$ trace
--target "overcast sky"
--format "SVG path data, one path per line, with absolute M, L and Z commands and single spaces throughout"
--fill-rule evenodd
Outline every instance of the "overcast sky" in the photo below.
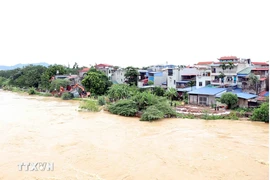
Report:
M 98 63 L 104 63 L 122 66 L 132 65 L 137 66 L 143 66 L 160 63 L 179 64 L 193 64 L 199 61 L 215 61 L 218 57 L 233 55 L 243 58 L 250 58 L 254 61 L 270 61 L 270 21 L 269 0 L 186 0 L 182 1 L 138 0 L 131 1 L 127 0 L 120 1 L 116 0 L 103 1 L 99 0 L 90 1 L 50 0 L 43 1 L 39 0 L 1 0 L 0 5 L 0 65 L 13 65 L 19 63 L 27 63 L 46 62 L 73 65 L 76 61 L 80 66 Z

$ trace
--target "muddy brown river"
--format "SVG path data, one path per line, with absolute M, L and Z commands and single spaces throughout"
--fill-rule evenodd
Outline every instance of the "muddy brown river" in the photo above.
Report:
M 78 102 L 74 101 L 65 101 L 53 98 L 23 95 L 0 90 L 0 179 L 9 180 L 21 179 L 26 180 L 38 179 L 51 180 L 93 180 L 97 179 L 114 180 L 212 180 L 265 180 L 269 178 L 268 144 L 269 128 L 268 124 L 259 122 L 219 120 L 214 121 L 179 119 L 166 119 L 150 123 L 140 121 L 136 118 L 121 117 L 104 112 L 95 113 L 77 112 Z M 28 162 L 48 162 L 53 163 L 54 169 L 50 171 L 36 171 L 18 170 L 18 164 Z

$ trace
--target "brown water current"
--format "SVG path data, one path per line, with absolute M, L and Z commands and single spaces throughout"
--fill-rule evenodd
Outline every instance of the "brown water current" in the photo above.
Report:
M 19 179 L 28 180 L 36 179 L 53 180 L 82 180 L 102 179 L 111 180 L 214 180 L 232 180 L 236 179 L 265 180 L 269 178 L 268 144 L 269 128 L 268 124 L 259 122 L 223 120 L 210 121 L 202 120 L 174 119 L 165 119 L 153 122 L 142 122 L 135 118 L 121 117 L 104 112 L 94 113 L 78 112 L 78 101 L 65 101 L 51 97 L 43 97 L 23 95 L 0 91 L 0 180 L 15 180 Z M 54 171 L 19 171 L 18 164 L 23 162 L 54 162 Z

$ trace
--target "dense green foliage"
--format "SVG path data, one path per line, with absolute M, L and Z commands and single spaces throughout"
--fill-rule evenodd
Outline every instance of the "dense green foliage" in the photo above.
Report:
M 173 97 L 177 97 L 178 93 L 177 95 L 177 92 L 175 88 L 171 88 L 167 89 L 167 91 L 165 92 L 165 96 L 167 96 L 172 102 Z
M 145 92 L 138 93 L 131 98 L 136 104 L 139 110 L 143 110 L 150 106 L 158 103 L 159 102 L 165 101 L 165 98 L 159 97 L 153 94 L 149 91 L 145 91 Z
M 86 89 L 88 91 L 92 93 L 90 94 L 101 95 L 105 94 L 108 89 L 112 84 L 111 80 L 110 82 L 109 80 L 105 73 L 102 72 L 95 69 L 96 68 L 91 68 L 87 74 L 82 81 L 82 83 Z
M 65 88 L 67 87 L 68 84 L 69 86 L 70 81 L 66 79 L 55 79 L 57 80 L 53 80 L 50 85 L 50 89 L 48 90 L 53 91 L 55 91 L 53 90 L 59 91 L 61 86 Z
M 126 72 L 124 75 L 127 81 L 127 84 L 132 85 L 133 85 L 137 86 L 137 82 L 139 74 L 137 70 L 139 69 L 131 66 L 130 66 L 125 68 Z
M 38 94 L 36 90 L 35 91 L 35 87 L 34 89 L 33 87 L 29 89 L 28 92 L 29 95 L 33 95 Z
M 259 108 L 255 109 L 251 118 L 252 120 L 256 121 L 260 121 L 269 122 L 269 102 L 264 102 L 266 103 L 262 103 Z
M 161 87 L 154 87 L 153 90 L 153 94 L 157 95 L 158 96 L 164 96 L 165 92 L 165 89 Z
M 61 99 L 65 100 L 69 100 L 73 98 L 71 97 L 73 97 L 71 93 L 67 92 L 65 92 L 61 95 Z
M 149 121 L 156 120 L 164 118 L 164 113 L 161 111 L 157 109 L 153 106 L 151 106 L 147 108 L 142 115 L 140 119 L 142 121 Z
M 50 87 L 50 80 L 53 76 L 58 75 L 62 75 L 67 73 L 66 69 L 63 65 L 59 65 L 55 64 L 56 65 L 50 65 L 42 75 L 41 78 L 41 87 L 44 89 L 49 89 Z
M 228 107 L 228 109 L 231 109 L 237 106 L 238 100 L 238 99 L 237 95 L 229 92 L 225 92 L 227 93 L 224 93 L 221 95 L 220 102 L 226 104 Z
M 138 92 L 138 91 L 137 87 L 126 85 L 128 84 L 115 84 L 111 86 L 108 91 L 108 97 L 111 98 L 115 100 L 124 99 L 129 97 L 133 95 Z
M 98 103 L 101 107 L 102 106 L 106 104 L 106 100 L 104 96 L 99 96 L 98 99 Z
M 137 104 L 133 100 L 127 99 L 122 99 L 124 100 L 120 100 L 117 102 L 108 106 L 108 111 L 114 114 L 125 116 L 135 116 L 138 110 Z

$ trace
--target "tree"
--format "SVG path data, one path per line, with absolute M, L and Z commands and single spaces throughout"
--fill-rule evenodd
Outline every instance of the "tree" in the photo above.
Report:
M 172 102 L 173 97 L 177 97 L 177 93 L 176 89 L 172 88 L 171 88 L 167 89 L 167 91 L 165 92 L 165 96 L 167 96 Z
M 46 71 L 47 68 L 43 66 L 39 65 L 36 66 L 32 65 L 28 65 L 18 71 L 10 77 L 10 84 L 15 86 L 22 87 L 32 87 L 37 88 L 39 87 L 41 83 L 41 79 L 42 73 Z
M 82 84 L 85 86 L 86 90 L 87 90 L 96 95 L 104 95 L 105 93 L 112 84 L 109 80 L 105 73 L 102 72 L 95 69 L 96 68 L 91 68 L 87 73 L 87 74 L 82 81 Z
M 228 107 L 228 109 L 231 109 L 236 107 L 238 102 L 238 99 L 237 95 L 229 92 L 225 92 L 227 93 L 224 93 L 221 95 L 220 102 L 226 104 Z
M 152 92 L 154 92 L 152 93 L 158 96 L 164 96 L 165 92 L 164 88 L 160 87 L 154 87 Z
M 195 81 L 192 80 L 188 82 L 188 84 L 191 88 L 191 92 L 193 90 L 193 86 L 197 85 L 196 84 Z
M 255 90 L 256 94 L 258 94 L 258 87 L 259 79 L 255 74 L 251 73 L 249 76 L 250 87 L 254 90 Z
M 269 102 L 264 102 L 266 103 L 262 103 L 259 108 L 255 109 L 252 115 L 251 119 L 255 121 L 263 121 L 269 123 Z
M 73 69 L 78 69 L 79 68 L 77 62 L 75 62 L 73 66 Z
M 132 87 L 126 84 L 115 84 L 111 86 L 108 91 L 108 96 L 111 98 L 116 99 L 114 100 L 124 99 L 129 97 L 135 94 L 135 92 Z
M 266 91 L 269 91 L 269 75 L 268 75 L 265 81 L 266 85 Z
M 44 89 L 48 89 L 50 86 L 50 79 L 57 74 L 58 71 L 58 75 L 62 75 L 67 73 L 66 69 L 63 65 L 59 65 L 55 64 L 56 65 L 50 65 L 42 75 L 41 78 L 41 87 Z
M 129 66 L 125 68 L 126 71 L 124 75 L 126 79 L 127 84 L 132 85 L 136 85 L 137 87 L 137 82 L 139 74 L 138 72 L 138 68 L 132 67 L 133 66 Z
M 229 67 L 224 63 L 223 63 L 219 66 L 222 68 L 223 72 Z
M 227 68 L 231 70 L 232 69 L 236 66 L 231 62 L 229 62 L 227 66 Z

